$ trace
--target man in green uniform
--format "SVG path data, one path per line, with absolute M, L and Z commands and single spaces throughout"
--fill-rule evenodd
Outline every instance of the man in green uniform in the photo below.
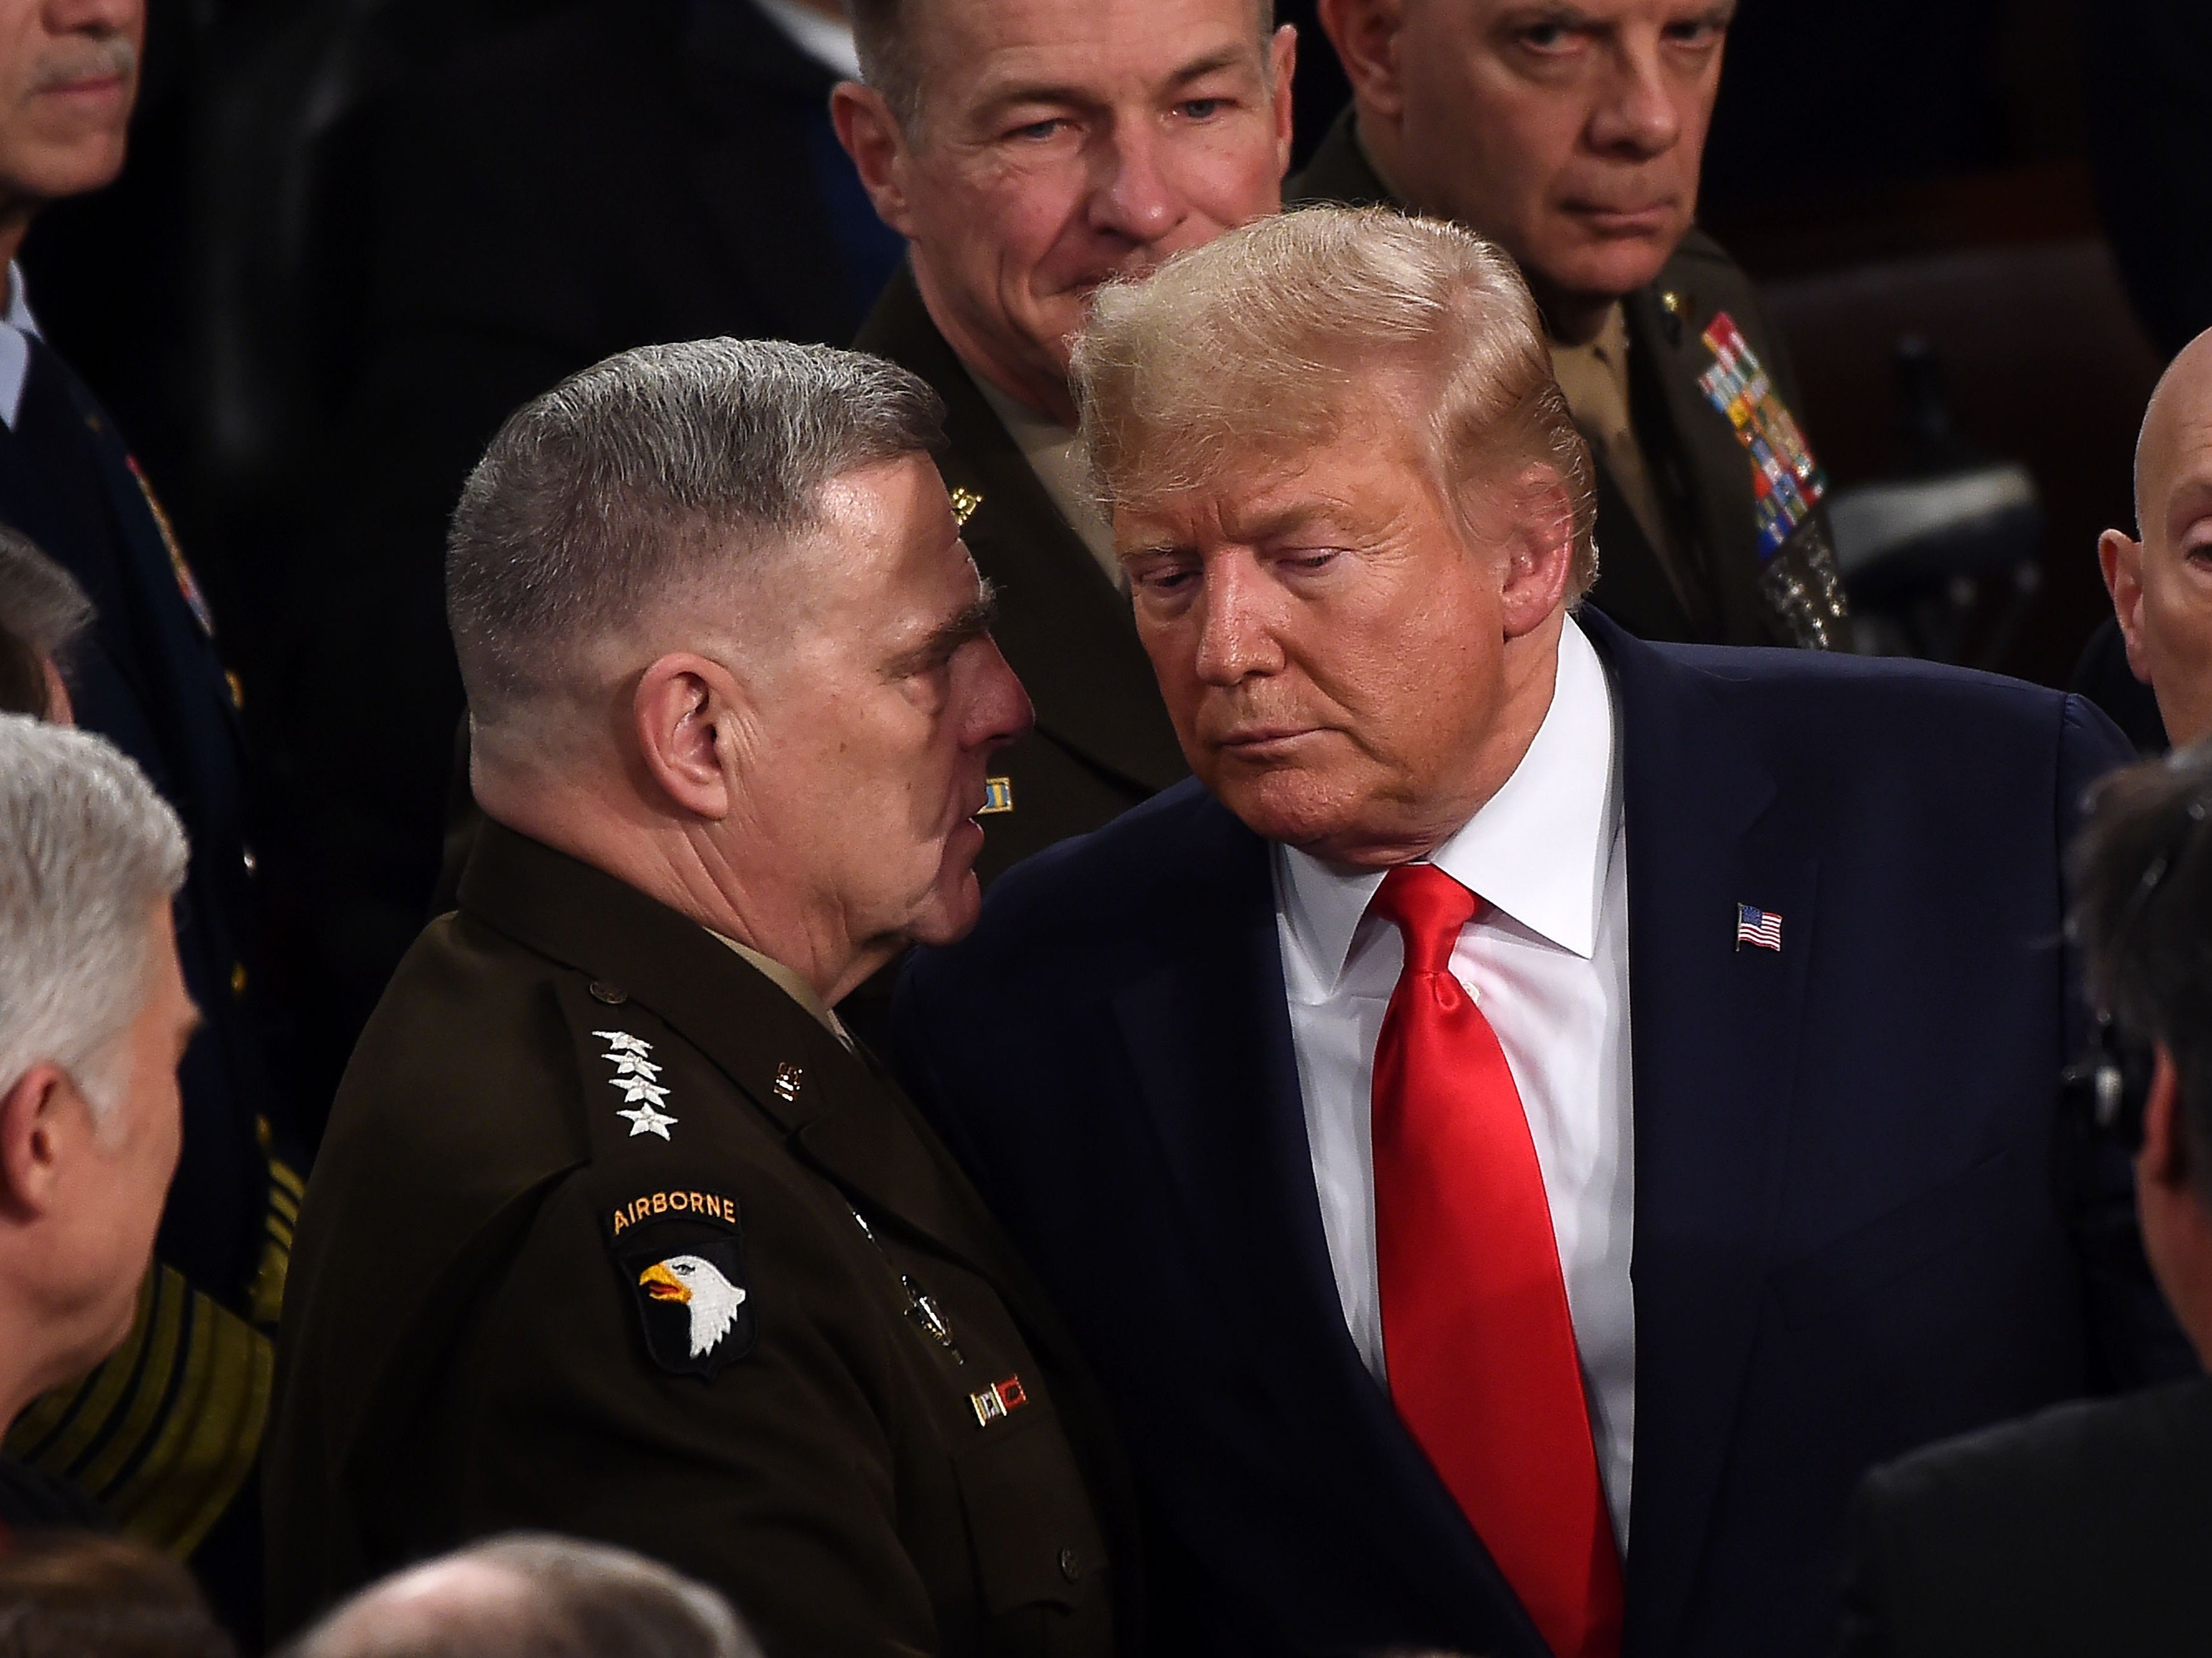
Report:
M 1291 143 L 1291 31 L 1273 27 L 1272 0 L 860 0 L 852 11 L 866 83 L 845 82 L 832 95 L 837 130 L 884 221 L 908 239 L 908 257 L 855 342 L 917 373 L 948 407 L 945 474 L 980 568 L 1006 593 L 999 640 L 1036 701 L 1036 731 L 1003 759 L 1012 816 L 997 819 L 981 865 L 985 879 L 1060 839 L 1093 829 L 1188 773 L 1136 634 L 1109 528 L 1094 497 L 1066 379 L 1068 353 L 1095 289 L 1278 209 Z
M 1578 0 L 1567 7 L 1511 0 L 1320 0 L 1319 15 L 1353 85 L 1353 101 L 1289 191 L 1291 201 L 1394 206 L 1455 221 L 1502 245 L 1518 261 L 1546 318 L 1558 380 L 1595 460 L 1600 578 L 1589 600 L 1632 632 L 1659 641 L 1835 647 L 1847 644 L 1848 624 L 1822 500 L 1827 485 L 1794 414 L 1798 395 L 1783 345 L 1744 273 L 1694 223 L 1699 168 L 1735 0 Z
M 459 895 L 404 961 L 354 1055 L 304 1206 L 283 1328 L 268 1476 L 273 1623 L 280 1632 L 385 1570 L 477 1535 L 525 1526 L 630 1546 L 721 1588 L 775 1651 L 860 1655 L 1109 1655 L 1135 1638 L 1125 1479 L 1082 1371 L 1053 1313 L 932 1133 L 830 1009 L 906 944 L 956 939 L 973 923 L 990 756 L 1028 726 L 1027 699 L 988 633 L 993 594 L 969 560 L 934 464 L 942 409 L 926 386 L 882 361 L 823 348 L 719 339 L 629 351 L 568 380 L 509 420 L 465 487 L 448 552 L 448 606 L 471 709 L 473 789 L 487 818 Z

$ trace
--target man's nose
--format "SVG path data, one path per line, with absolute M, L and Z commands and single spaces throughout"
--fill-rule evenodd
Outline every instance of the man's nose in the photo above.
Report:
M 1588 133 L 1593 146 L 1602 152 L 1647 158 L 1664 154 L 1680 142 L 1682 128 L 1680 100 L 1662 59 L 1664 42 L 1656 33 L 1645 37 L 1634 37 L 1622 41 L 1591 115 Z
M 136 26 L 142 15 L 145 0 L 46 0 L 42 9 L 44 25 L 52 34 L 84 33 L 103 35 L 127 33 Z
M 1142 246 L 1156 242 L 1175 228 L 1185 216 L 1185 203 L 1170 173 L 1164 138 L 1150 121 L 1140 118 L 1118 118 L 1099 144 L 1090 213 L 1092 228 Z
M 1034 711 L 1029 695 L 994 641 L 986 638 L 987 659 L 980 665 L 981 677 L 970 706 L 967 737 L 968 746 L 996 749 L 1027 734 L 1034 723 Z
M 1269 672 L 1281 666 L 1282 655 L 1266 613 L 1265 582 L 1239 561 L 1224 559 L 1207 568 L 1197 603 L 1199 612 L 1195 672 L 1205 683 L 1231 686 L 1255 674 Z

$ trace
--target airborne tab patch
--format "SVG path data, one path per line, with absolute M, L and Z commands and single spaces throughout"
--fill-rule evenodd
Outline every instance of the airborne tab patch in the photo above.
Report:
M 736 1202 L 724 1194 L 691 1190 L 662 1189 L 645 1193 L 617 1206 L 606 1215 L 607 1236 L 617 1270 L 637 1309 L 647 1353 L 665 1370 L 709 1378 L 752 1349 L 757 1326 L 746 1277 Z

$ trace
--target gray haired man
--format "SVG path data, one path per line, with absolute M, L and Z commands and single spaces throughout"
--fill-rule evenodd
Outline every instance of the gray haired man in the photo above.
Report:
M 409 1569 L 363 1590 L 285 1649 L 281 1658 L 761 1658 L 760 1649 L 721 1594 L 628 1550 L 553 1536 L 515 1534 L 482 1543 Z
M 102 738 L 11 714 L 0 716 L 0 1429 L 40 1394 L 91 1370 L 129 1332 L 182 1135 L 176 1066 L 198 1017 L 180 978 L 170 904 L 184 878 L 187 853 L 181 825 L 134 764 Z M 0 1465 L 0 1521 L 43 1518 L 41 1484 L 13 1465 Z
M 626 352 L 569 380 L 511 418 L 465 486 L 448 551 L 448 605 L 471 711 L 474 793 L 487 817 L 453 914 L 434 923 L 401 967 L 351 1061 L 303 1210 L 282 1339 L 268 1485 L 274 1624 L 279 1633 L 382 1570 L 469 1538 L 520 1526 L 594 1536 L 659 1558 L 726 1591 L 775 1649 L 845 1654 L 1110 1653 L 1130 1632 L 1115 1604 L 1127 1572 L 1116 1466 L 1058 1323 L 934 1138 L 830 1009 L 910 941 L 951 941 L 973 924 L 988 757 L 1027 726 L 1028 702 L 987 631 L 992 610 L 933 463 L 941 405 L 918 379 L 872 357 L 824 349 L 718 339 Z

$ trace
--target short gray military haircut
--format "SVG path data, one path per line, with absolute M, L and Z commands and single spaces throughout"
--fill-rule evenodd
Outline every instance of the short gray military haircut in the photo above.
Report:
M 823 486 L 853 471 L 942 446 L 944 409 L 936 393 L 911 373 L 864 353 L 781 342 L 716 338 L 633 349 L 574 374 L 509 416 L 467 480 L 452 525 L 447 567 L 447 610 L 472 718 L 478 733 L 544 697 L 583 692 L 575 676 L 586 647 L 681 588 L 719 578 L 815 526 Z
M 641 1555 L 617 1547 L 550 1535 L 517 1533 L 461 1550 L 369 1587 L 283 1649 L 279 1658 L 761 1658 L 754 1639 L 720 1593 Z
M 187 844 L 180 822 L 131 760 L 97 735 L 9 714 L 0 716 L 0 1089 L 12 1089 L 33 1066 L 52 1062 L 67 1072 L 96 1114 L 104 1115 L 116 1101 L 119 1039 L 139 1009 L 152 967 L 145 932 L 149 913 L 174 897 L 187 872 Z
M 0 624 L 44 658 L 62 659 L 94 618 L 94 607 L 75 577 L 22 533 L 0 525 Z

